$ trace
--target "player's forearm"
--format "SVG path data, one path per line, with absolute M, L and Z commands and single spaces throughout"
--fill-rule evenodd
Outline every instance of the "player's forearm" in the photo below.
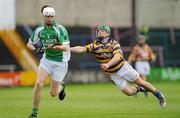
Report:
M 74 46 L 76 47 L 71 47 L 70 50 L 71 52 L 82 53 L 84 52 L 84 47 L 80 46 Z
M 34 51 L 36 48 L 34 45 L 28 42 L 27 44 L 27 48 L 28 48 L 32 51 Z
M 55 49 L 62 51 L 66 51 L 69 50 L 69 46 L 65 45 L 60 45 L 62 46 L 55 46 Z
M 107 63 L 109 66 L 109 67 L 116 63 L 116 62 L 120 61 L 121 57 L 119 54 L 115 54 L 113 58 Z

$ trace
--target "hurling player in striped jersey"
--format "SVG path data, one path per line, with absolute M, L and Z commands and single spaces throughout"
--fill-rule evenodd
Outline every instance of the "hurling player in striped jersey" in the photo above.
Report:
M 131 68 L 133 67 L 124 59 L 122 50 L 119 43 L 110 37 L 111 34 L 111 30 L 109 26 L 106 25 L 102 25 L 97 28 L 96 32 L 96 36 L 97 38 L 91 43 L 87 45 L 83 46 L 78 46 L 72 47 L 70 48 L 71 52 L 82 53 L 91 53 L 95 56 L 99 63 L 100 67 L 111 79 L 115 84 L 125 95 L 130 96 L 131 96 L 139 92 L 149 91 L 157 98 L 159 102 L 161 107 L 164 108 L 166 107 L 166 102 L 165 98 L 162 93 L 153 86 L 153 85 L 146 81 L 140 78 L 139 74 L 135 69 Z M 133 82 L 132 83 L 136 84 L 136 86 L 131 86 L 127 83 L 129 82 Z

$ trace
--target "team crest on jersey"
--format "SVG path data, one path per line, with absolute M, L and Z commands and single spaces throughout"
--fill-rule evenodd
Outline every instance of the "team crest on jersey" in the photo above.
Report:
M 107 53 L 102 53 L 102 55 L 106 58 L 108 58 L 112 56 L 112 53 L 108 52 L 109 53 L 105 52 Z
M 111 47 L 107 46 L 103 46 L 102 49 L 109 49 L 110 51 Z

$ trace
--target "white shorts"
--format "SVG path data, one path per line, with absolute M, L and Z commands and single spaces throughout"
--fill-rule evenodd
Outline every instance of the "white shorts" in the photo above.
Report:
M 138 72 L 141 74 L 146 76 L 150 74 L 150 65 L 148 61 L 136 61 L 135 64 L 135 68 L 137 71 Z
M 138 79 L 139 75 L 139 73 L 134 69 L 133 68 L 128 62 L 125 62 L 125 63 L 119 71 L 110 76 L 111 78 L 111 79 L 121 91 L 124 89 L 127 84 L 127 81 L 133 82 L 134 81 L 137 79 Z
M 66 74 L 68 69 L 68 62 L 58 62 L 49 60 L 43 57 L 40 61 L 39 69 L 40 68 L 42 68 L 46 70 L 50 75 L 53 80 L 60 82 L 62 82 L 65 77 Z

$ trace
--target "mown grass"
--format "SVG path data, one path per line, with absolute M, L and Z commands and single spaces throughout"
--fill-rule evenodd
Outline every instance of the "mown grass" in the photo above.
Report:
M 44 87 L 42 93 L 41 102 L 39 112 L 39 118 L 180 118 L 180 82 L 159 82 L 157 83 L 153 83 L 156 87 L 163 91 L 167 99 L 168 103 L 167 108 L 163 109 L 159 106 L 157 99 L 153 95 L 149 93 L 149 97 L 147 98 L 144 97 L 143 93 L 139 93 L 137 97 L 130 97 L 126 96 L 122 93 L 112 84 L 75 84 L 67 85 L 66 88 L 67 95 L 64 101 L 59 101 L 57 97 L 51 97 L 49 94 L 49 87 Z M 13 87 L 9 88 L 0 88 L 0 118 L 26 118 L 31 113 L 32 105 L 32 97 L 33 87 Z

